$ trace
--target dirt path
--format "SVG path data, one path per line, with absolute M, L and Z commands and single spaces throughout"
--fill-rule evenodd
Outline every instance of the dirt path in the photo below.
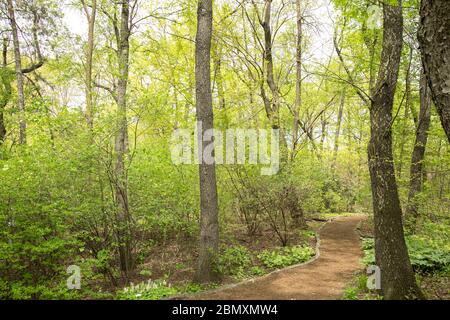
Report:
M 326 224 L 320 231 L 320 255 L 318 259 L 304 265 L 281 271 L 227 288 L 192 296 L 191 299 L 212 300 L 305 300 L 340 299 L 346 286 L 351 280 L 355 272 L 361 269 L 360 260 L 362 255 L 359 238 L 355 231 L 358 223 L 362 220 L 363 216 L 340 217 Z

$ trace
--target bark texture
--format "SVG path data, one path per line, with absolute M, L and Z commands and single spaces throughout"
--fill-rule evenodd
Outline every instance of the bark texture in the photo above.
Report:
M 302 11 L 301 0 L 296 0 L 296 14 L 297 24 L 296 59 L 296 96 L 294 112 L 293 135 L 293 140 L 292 155 L 294 156 L 296 152 L 297 147 L 299 138 L 299 123 L 300 119 L 299 116 L 302 103 L 302 55 L 303 51 L 302 50 L 303 30 Z
M 218 250 L 218 240 L 219 236 L 218 221 L 218 202 L 216 180 L 215 164 L 204 163 L 201 151 L 211 142 L 204 142 L 202 137 L 205 131 L 213 128 L 213 117 L 211 83 L 211 68 L 210 64 L 211 54 L 212 22 L 212 0 L 199 0 L 198 4 L 197 19 L 197 28 L 195 53 L 196 99 L 196 108 L 197 120 L 199 125 L 198 136 L 199 156 L 200 202 L 201 215 L 200 218 L 200 239 L 198 265 L 195 277 L 195 281 L 204 283 L 216 280 L 217 275 L 214 269 L 214 263 Z
M 279 111 L 280 107 L 280 96 L 278 87 L 275 80 L 272 48 L 273 38 L 272 40 L 271 19 L 272 0 L 265 0 L 264 6 L 263 15 L 261 16 L 254 1 L 253 3 L 258 16 L 258 20 L 264 32 L 264 72 L 265 80 L 270 90 L 272 97 L 271 101 L 268 99 L 263 88 L 262 89 L 262 94 L 265 106 L 266 113 L 273 129 L 279 129 L 280 127 Z
M 410 262 L 404 236 L 402 221 L 402 216 L 395 174 L 392 147 L 392 109 L 397 82 L 402 49 L 403 21 L 401 1 L 398 1 L 397 5 L 383 4 L 384 20 L 384 27 L 383 42 L 380 66 L 377 81 L 372 98 L 370 113 L 371 125 L 371 136 L 368 153 L 373 201 L 376 263 L 381 268 L 381 290 L 385 299 L 405 299 L 422 298 L 422 295 L 415 281 L 415 277 Z
M 92 75 L 93 63 L 94 41 L 94 37 L 95 25 L 97 9 L 97 0 L 92 0 L 91 5 L 91 9 L 89 10 L 88 6 L 84 0 L 82 0 L 83 7 L 88 23 L 88 39 L 86 53 L 85 80 L 85 88 L 86 110 L 86 118 L 88 125 L 92 130 L 93 126 L 94 110 L 93 101 L 93 86 Z
M 332 166 L 333 170 L 334 170 L 336 166 L 338 153 L 339 149 L 342 120 L 344 111 L 346 95 L 346 89 L 344 88 L 341 94 L 340 104 L 339 107 L 338 111 L 336 129 L 334 142 L 333 159 Z
M 115 151 L 116 159 L 115 168 L 116 178 L 115 191 L 118 213 L 117 212 L 118 228 L 117 235 L 119 246 L 119 254 L 121 270 L 127 279 L 130 271 L 133 269 L 132 242 L 131 214 L 130 213 L 128 197 L 128 182 L 125 161 L 128 151 L 128 136 L 127 113 L 127 88 L 129 72 L 129 48 L 130 26 L 129 27 L 130 11 L 129 0 L 123 0 L 121 8 L 120 29 L 118 41 L 118 45 L 119 77 L 117 83 L 117 103 L 118 107 L 117 116 L 117 127 L 118 129 L 115 144 Z
M 420 111 L 414 146 L 412 156 L 410 171 L 410 188 L 408 198 L 408 202 L 405 214 L 406 225 L 409 233 L 414 233 L 416 227 L 416 223 L 419 215 L 418 210 L 418 203 L 416 197 L 422 192 L 423 184 L 423 164 L 428 136 L 428 132 L 430 124 L 431 110 L 431 94 L 426 80 L 426 76 L 422 73 L 421 77 L 420 94 Z
M 412 65 L 413 49 L 410 47 L 408 63 L 406 67 L 405 78 L 405 101 L 404 116 L 402 120 L 402 133 L 400 139 L 400 151 L 398 165 L 398 176 L 400 180 L 402 178 L 403 168 L 403 162 L 405 151 L 405 145 L 407 140 L 408 134 L 408 129 L 409 113 L 412 108 L 411 97 L 411 71 Z
M 422 57 L 422 62 L 431 92 L 433 100 L 439 115 L 443 127 L 446 133 L 449 142 L 450 144 L 450 30 L 450 1 L 446 0 L 422 0 L 420 10 L 420 23 L 418 35 Z

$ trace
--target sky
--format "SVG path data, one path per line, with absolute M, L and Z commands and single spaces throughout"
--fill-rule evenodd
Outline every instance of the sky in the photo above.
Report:
M 64 5 L 63 8 L 64 18 L 63 20 L 65 24 L 71 32 L 77 35 L 83 36 L 88 33 L 87 32 L 87 27 L 86 18 L 81 14 L 80 10 L 68 5 Z
M 315 27 L 306 27 L 309 34 L 310 48 L 303 57 L 307 64 L 313 63 L 326 64 L 330 56 L 334 52 L 333 43 L 333 8 L 329 0 L 310 0 L 311 3 L 307 13 L 308 17 L 308 24 L 312 22 Z M 87 37 L 87 22 L 85 17 L 81 10 L 69 4 L 74 0 L 63 0 L 65 4 L 63 8 L 64 17 L 63 22 L 72 34 L 80 36 L 85 40 Z M 83 90 L 74 87 L 67 102 L 71 107 L 76 108 L 82 107 L 85 104 Z M 153 6 L 159 6 L 172 0 L 157 0 L 157 2 L 149 3 Z M 144 3 L 151 0 L 141 0 Z
M 317 0 L 313 2 L 312 8 L 309 11 L 315 24 L 314 32 L 312 29 L 311 32 L 311 45 L 310 54 L 312 60 L 321 61 L 325 61 L 333 50 L 332 40 L 333 30 L 333 22 L 330 16 L 333 12 L 332 7 L 328 0 Z M 73 34 L 79 35 L 85 38 L 87 33 L 87 27 L 86 18 L 82 15 L 81 11 L 69 5 L 65 5 L 63 10 L 64 14 L 64 23 Z M 160 2 L 164 2 L 168 0 L 157 0 Z

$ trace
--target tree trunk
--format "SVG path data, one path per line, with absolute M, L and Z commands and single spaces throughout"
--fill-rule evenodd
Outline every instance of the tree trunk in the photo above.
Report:
M 7 134 L 6 127 L 4 121 L 4 112 L 7 105 L 11 97 L 12 92 L 10 74 L 9 70 L 7 68 L 7 54 L 8 40 L 6 37 L 3 39 L 2 58 L 2 66 L 0 76 L 0 94 L 1 92 L 0 99 L 0 146 L 3 144 L 6 138 L 6 132 Z
M 128 187 L 127 174 L 125 166 L 125 159 L 128 151 L 127 98 L 127 88 L 129 72 L 129 39 L 130 35 L 129 18 L 130 13 L 129 0 L 122 0 L 120 30 L 118 44 L 119 77 L 117 87 L 117 103 L 118 107 L 117 118 L 117 122 L 118 132 L 116 138 L 115 144 L 116 162 L 115 167 L 116 179 L 115 192 L 118 209 L 117 219 L 118 221 L 118 227 L 117 236 L 119 244 L 119 253 L 121 270 L 127 279 L 133 267 L 132 244 L 131 213 L 130 213 L 128 199 Z
M 405 215 L 406 226 L 409 233 L 414 233 L 418 216 L 418 204 L 416 196 L 422 192 L 423 184 L 423 164 L 425 153 L 428 136 L 428 130 L 430 125 L 431 109 L 431 96 L 426 77 L 422 72 L 420 83 L 420 112 L 414 147 L 412 155 L 410 174 L 410 188 L 408 198 L 408 202 Z
M 272 94 L 272 98 L 270 112 L 268 115 L 271 122 L 272 128 L 279 129 L 280 127 L 279 111 L 280 101 L 279 91 L 275 80 L 273 66 L 272 41 L 271 20 L 271 10 L 272 0 L 265 0 L 264 16 L 261 22 L 264 32 L 264 60 L 266 75 L 266 81 Z
M 446 0 L 422 0 L 420 10 L 420 23 L 418 35 L 420 46 L 423 66 L 427 77 L 428 84 L 431 90 L 432 97 L 441 120 L 442 125 L 446 133 L 449 143 L 450 141 L 450 50 L 450 38 L 449 34 L 450 26 L 450 1 Z
M 217 275 L 214 269 L 214 264 L 218 251 L 218 241 L 219 237 L 218 220 L 218 202 L 216 181 L 215 164 L 206 163 L 203 159 L 202 152 L 210 142 L 203 142 L 203 135 L 205 131 L 213 128 L 213 117 L 210 66 L 211 50 L 212 24 L 212 0 L 199 0 L 197 15 L 197 28 L 195 53 L 196 99 L 196 109 L 198 125 L 199 167 L 200 191 L 200 207 L 201 211 L 200 224 L 200 237 L 198 266 L 194 280 L 201 283 L 213 281 L 217 279 Z
M 228 128 L 229 122 L 226 106 L 225 91 L 223 78 L 222 73 L 222 50 L 218 44 L 216 44 L 213 49 L 213 53 L 214 57 L 213 56 L 214 66 L 215 82 L 217 85 L 217 92 L 219 101 L 219 105 L 221 114 L 221 123 L 224 128 Z
M 272 46 L 273 40 L 271 26 L 271 13 L 273 0 L 265 0 L 264 10 L 262 19 L 259 18 L 260 25 L 262 26 L 264 33 L 264 61 L 265 79 L 271 92 L 272 98 L 270 101 L 270 105 L 266 106 L 267 113 L 272 129 L 280 129 L 279 139 L 279 143 L 281 147 L 280 158 L 280 163 L 285 163 L 289 158 L 286 136 L 286 132 L 285 128 L 281 127 L 280 116 L 281 97 L 280 95 L 279 88 L 276 82 L 274 72 L 274 67 Z
M 94 108 L 93 104 L 92 75 L 93 62 L 94 40 L 95 22 L 96 18 L 97 6 L 97 0 L 92 0 L 90 13 L 88 7 L 84 0 L 82 0 L 83 6 L 88 23 L 88 37 L 86 55 L 85 78 L 85 87 L 86 109 L 86 118 L 88 125 L 91 129 L 93 128 Z
M 341 94 L 341 99 L 339 108 L 338 113 L 336 129 L 334 143 L 333 160 L 332 164 L 332 168 L 335 169 L 337 161 L 337 158 L 339 147 L 341 128 L 343 115 L 345 104 L 346 93 L 346 89 L 344 88 Z
M 370 112 L 371 126 L 371 137 L 368 150 L 370 174 L 373 200 L 376 262 L 381 270 L 381 290 L 385 299 L 397 299 L 422 298 L 422 295 L 415 281 L 415 277 L 409 259 L 403 231 L 402 216 L 394 168 L 392 148 L 392 115 L 393 103 L 398 76 L 402 48 L 403 22 L 401 0 L 395 5 L 383 4 L 384 20 L 384 32 L 381 59 L 377 82 L 372 99 Z
M 293 140 L 292 153 L 293 157 L 295 156 L 299 138 L 299 115 L 302 103 L 301 91 L 302 89 L 302 54 L 303 24 L 302 19 L 301 4 L 301 0 L 296 0 L 296 8 L 297 30 L 296 57 L 296 96 L 294 112 L 293 135 Z
M 321 131 L 320 146 L 320 150 L 323 154 L 325 140 L 327 136 L 327 130 L 328 122 L 326 118 L 325 112 L 324 111 L 321 115 Z
M 18 96 L 18 107 L 20 115 L 19 126 L 19 144 L 26 144 L 26 131 L 25 108 L 24 84 L 21 60 L 21 56 L 19 39 L 18 34 L 17 25 L 15 17 L 15 12 L 13 2 L 13 0 L 7 0 L 8 12 L 13 38 L 15 65 L 16 76 Z
M 405 84 L 405 106 L 404 117 L 402 123 L 402 131 L 400 139 L 400 150 L 398 170 L 398 176 L 400 180 L 402 178 L 403 168 L 403 161 L 404 157 L 406 140 L 408 135 L 408 131 L 407 129 L 408 123 L 409 113 L 411 109 L 411 70 L 412 64 L 413 50 L 411 47 L 410 50 L 408 64 L 406 69 Z

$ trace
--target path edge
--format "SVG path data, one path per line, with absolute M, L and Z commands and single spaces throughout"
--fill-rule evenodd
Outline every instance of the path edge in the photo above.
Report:
M 315 256 L 309 260 L 305 262 L 299 264 L 293 265 L 280 269 L 275 270 L 262 276 L 253 278 L 247 279 L 243 281 L 231 284 L 226 285 L 216 288 L 203 291 L 196 293 L 179 295 L 166 298 L 161 300 L 182 300 L 188 298 L 193 298 L 206 294 L 211 294 L 234 288 L 238 286 L 243 285 L 264 279 L 275 274 L 296 268 L 305 266 L 315 261 L 320 258 L 320 246 L 321 242 L 320 233 L 324 227 L 335 220 L 340 217 L 333 217 L 319 227 L 316 233 L 316 237 Z

